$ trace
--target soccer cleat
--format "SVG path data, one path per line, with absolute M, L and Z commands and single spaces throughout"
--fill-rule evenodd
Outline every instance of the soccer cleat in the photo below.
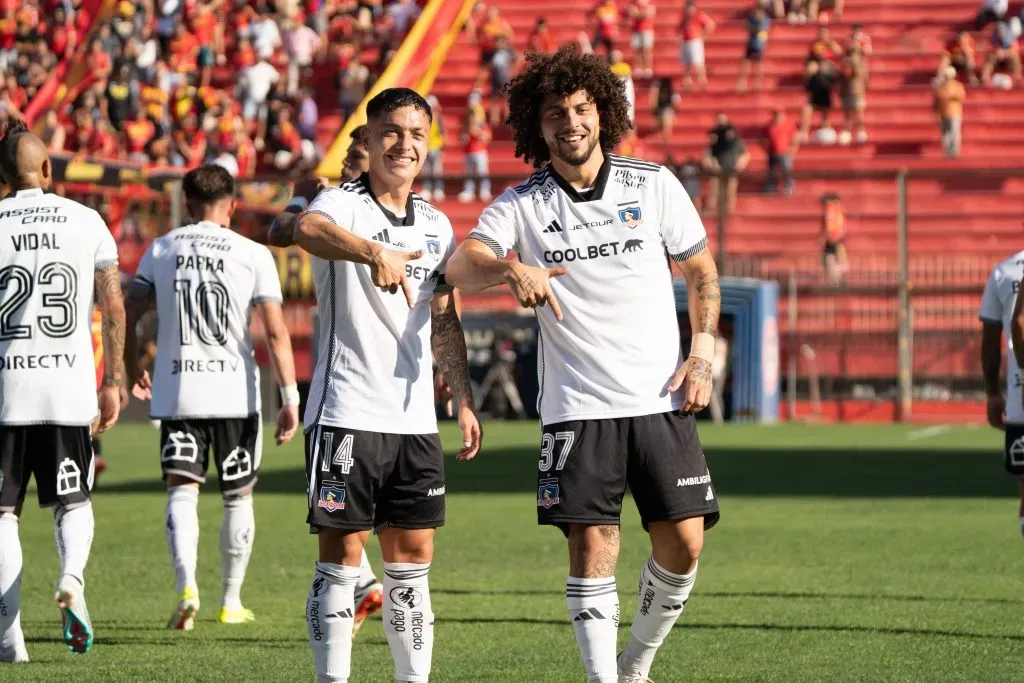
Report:
M 617 683 L 653 683 L 653 681 L 644 675 L 636 673 L 625 673 L 622 668 L 622 658 L 624 652 L 617 655 L 617 663 L 618 679 Z
M 354 619 L 352 637 L 354 639 L 363 622 L 371 615 L 377 612 L 382 608 L 384 596 L 383 593 L 383 585 L 379 582 L 375 581 L 361 587 L 357 587 L 354 597 L 354 603 L 356 607 Z
M 54 595 L 54 599 L 62 615 L 62 624 L 63 638 L 69 650 L 79 655 L 88 652 L 94 642 L 94 636 L 91 622 L 84 598 L 84 591 L 81 583 L 70 576 L 64 576 L 58 585 Z
M 252 610 L 243 607 L 231 608 L 225 606 L 221 606 L 217 618 L 218 622 L 225 624 L 239 624 L 255 621 L 255 616 Z
M 197 588 L 191 587 L 186 587 L 182 592 L 179 597 L 178 603 L 168 623 L 167 628 L 172 630 L 189 631 L 193 630 L 195 618 L 200 606 L 200 602 Z

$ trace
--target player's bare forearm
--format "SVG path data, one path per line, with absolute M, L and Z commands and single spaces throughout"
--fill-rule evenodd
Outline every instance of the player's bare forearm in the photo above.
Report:
M 1000 396 L 1002 392 L 1000 384 L 1000 372 L 1002 356 L 1001 339 L 1003 333 L 1002 326 L 996 323 L 984 322 L 982 331 L 981 360 L 986 394 L 990 397 Z M 1016 327 L 1016 316 L 1013 323 Z M 1016 347 L 1014 353 L 1017 353 Z
M 259 304 L 258 309 L 264 325 L 265 338 L 275 379 L 280 386 L 287 387 L 296 383 L 294 360 L 291 342 L 284 319 L 282 307 L 278 301 Z
M 369 265 L 382 247 L 368 240 L 362 238 L 336 225 L 324 215 L 314 212 L 307 212 L 300 215 L 296 221 L 293 233 L 294 243 L 313 255 L 328 260 L 340 260 Z
M 277 216 L 272 223 L 268 233 L 268 242 L 271 246 L 284 248 L 295 244 L 294 237 L 294 231 L 296 219 L 298 214 L 298 210 L 292 211 L 286 209 Z
M 126 328 L 124 336 L 124 344 L 121 360 L 123 367 L 127 369 L 129 384 L 133 386 L 139 378 L 139 370 L 147 366 L 139 362 L 137 326 L 140 319 L 155 303 L 155 293 L 152 287 L 133 280 L 124 299 L 124 307 Z
M 469 375 L 467 349 L 464 332 L 455 307 L 455 301 L 452 293 L 436 295 L 431 306 L 432 321 L 431 344 L 435 361 L 445 378 L 457 403 L 465 403 L 472 406 L 472 393 Z
M 706 247 L 695 255 L 679 264 L 686 280 L 688 289 L 689 316 L 693 334 L 705 333 L 717 336 L 721 305 L 721 294 L 717 268 L 709 250 Z
M 96 271 L 94 285 L 101 310 L 102 320 L 102 336 L 104 351 L 104 374 L 102 380 L 104 386 L 122 387 L 124 380 L 124 354 L 126 330 L 126 313 L 120 285 L 119 273 L 116 264 Z
M 478 292 L 507 282 L 514 263 L 497 257 L 493 250 L 481 241 L 471 238 L 459 245 L 446 267 L 446 279 L 453 287 L 472 292 Z

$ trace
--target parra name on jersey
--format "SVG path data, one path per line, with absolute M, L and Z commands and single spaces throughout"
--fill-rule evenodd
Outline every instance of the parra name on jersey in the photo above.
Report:
M 54 354 L 24 355 L 10 355 L 0 356 L 0 370 L 19 370 L 60 369 L 73 368 L 78 355 L 71 353 L 52 353 Z
M 218 258 L 195 255 L 182 255 L 180 254 L 176 256 L 176 269 L 180 270 L 185 269 L 191 269 L 209 272 L 224 272 L 224 262 L 222 258 Z

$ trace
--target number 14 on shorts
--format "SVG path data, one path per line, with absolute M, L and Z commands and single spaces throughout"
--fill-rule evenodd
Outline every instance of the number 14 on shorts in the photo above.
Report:
M 328 473 L 333 465 L 337 466 L 342 474 L 349 474 L 354 463 L 353 452 L 354 435 L 346 434 L 335 448 L 334 441 L 335 433 L 324 431 L 321 435 L 321 452 L 329 455 L 323 458 L 321 470 Z

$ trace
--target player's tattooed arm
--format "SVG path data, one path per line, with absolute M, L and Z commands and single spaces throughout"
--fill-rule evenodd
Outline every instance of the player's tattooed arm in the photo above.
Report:
M 456 403 L 467 403 L 472 407 L 473 401 L 468 366 L 468 355 L 464 332 L 455 305 L 455 298 L 452 292 L 436 294 L 431 303 L 431 311 L 432 325 L 431 342 L 434 358 L 449 385 Z
M 124 353 L 126 330 L 126 312 L 121 290 L 118 267 L 114 264 L 96 271 L 94 285 L 102 315 L 102 337 L 104 352 L 104 373 L 102 381 L 104 386 L 123 387 L 125 378 Z
M 131 284 L 125 297 L 126 326 L 123 359 L 124 366 L 127 370 L 129 386 L 134 386 L 138 380 L 144 367 L 140 361 L 137 330 L 139 321 L 155 304 L 155 291 L 152 287 L 135 279 Z
M 674 392 L 686 381 L 687 389 L 682 409 L 683 413 L 695 413 L 706 407 L 710 400 L 713 383 L 711 358 L 714 350 L 714 339 L 717 335 L 721 306 L 721 294 L 717 268 L 710 251 L 705 246 L 695 255 L 678 263 L 687 282 L 689 316 L 694 340 L 689 358 L 676 372 L 669 384 L 669 389 Z

